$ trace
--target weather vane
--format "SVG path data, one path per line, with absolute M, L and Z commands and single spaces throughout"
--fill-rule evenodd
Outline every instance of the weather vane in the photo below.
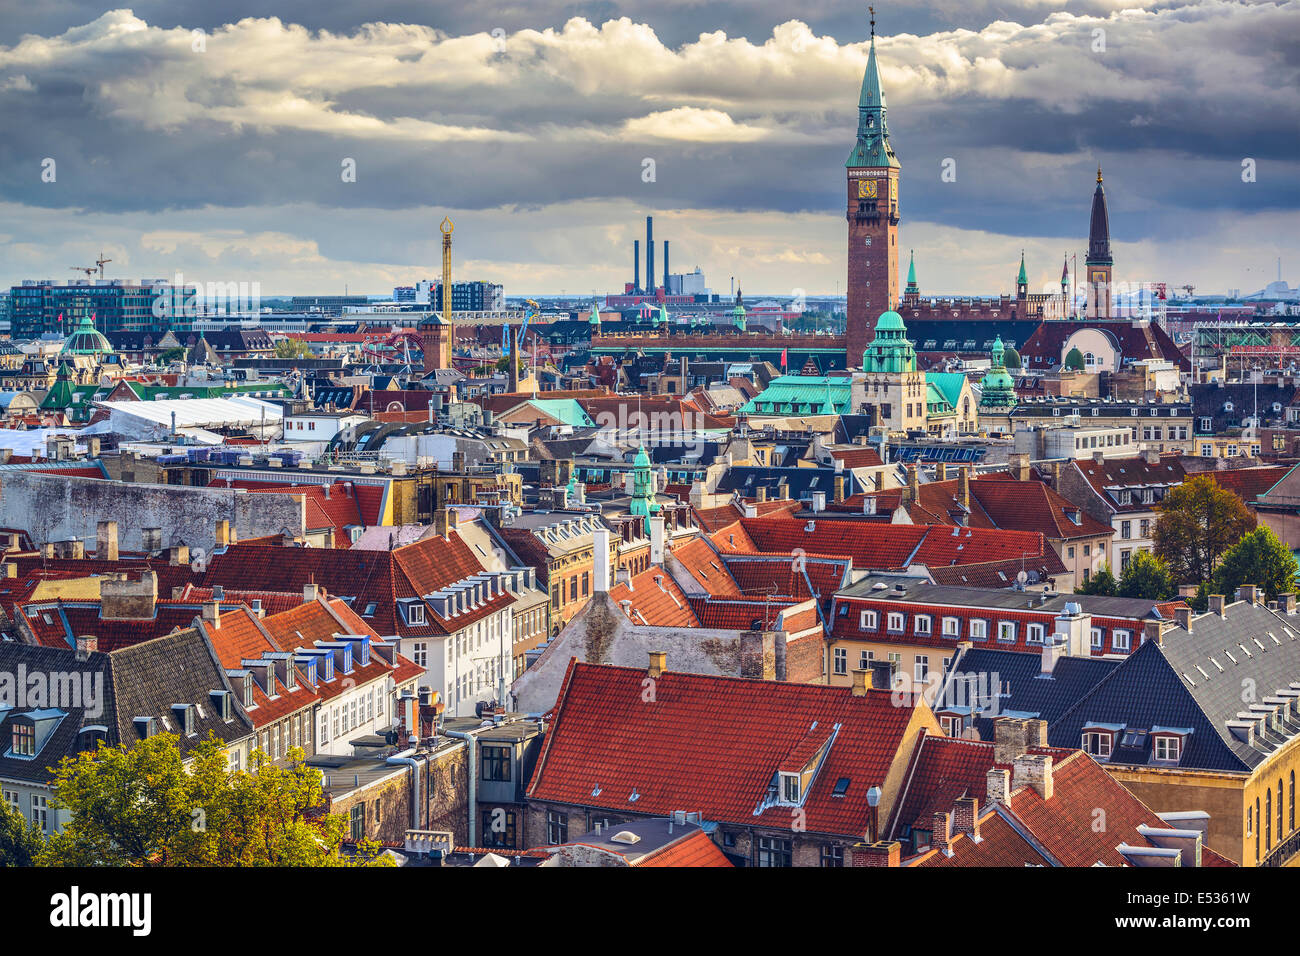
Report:
M 874 6 L 869 6 L 870 20 L 871 36 L 874 40 L 875 17 L 874 14 Z

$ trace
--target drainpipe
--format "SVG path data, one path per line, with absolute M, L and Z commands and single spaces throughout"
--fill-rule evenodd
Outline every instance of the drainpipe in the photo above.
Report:
M 467 833 L 470 846 L 475 847 L 479 846 L 477 839 L 477 794 L 476 739 L 473 732 L 461 732 L 445 729 L 441 732 L 449 737 L 466 741 L 468 770 L 468 813 L 469 817 Z
M 411 756 L 418 752 L 412 748 L 398 754 L 388 757 L 386 763 L 392 765 L 405 765 L 412 768 L 414 790 L 411 815 L 412 819 L 411 828 L 418 830 L 428 829 L 422 818 L 421 807 L 421 794 L 422 790 L 420 781 L 421 763 Z

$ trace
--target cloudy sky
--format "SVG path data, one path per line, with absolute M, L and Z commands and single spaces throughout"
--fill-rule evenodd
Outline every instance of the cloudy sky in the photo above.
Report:
M 735 276 L 748 293 L 844 292 L 844 161 L 855 135 L 857 92 L 866 58 L 866 5 L 855 0 L 603 0 L 599 2 L 418 0 L 150 1 L 110 11 L 78 0 L 0 5 L 0 284 L 38 277 L 70 278 L 103 249 L 111 276 L 259 282 L 263 294 L 381 292 L 434 274 L 439 220 L 456 221 L 456 276 L 501 281 L 509 294 L 619 290 L 631 277 L 631 244 L 654 213 L 656 240 L 671 239 L 674 272 L 700 265 L 717 291 Z M 1194 283 L 1201 291 L 1254 290 L 1277 275 L 1300 280 L 1296 232 L 1300 192 L 1300 1 L 1179 3 L 929 0 L 878 7 L 878 45 L 893 140 L 902 164 L 900 244 L 915 249 L 923 292 L 987 294 L 1009 291 L 1023 247 L 1035 289 L 1057 280 L 1063 253 L 1083 253 L 1096 166 L 1104 166 L 1119 280 Z M 946 159 L 956 161 L 956 181 L 940 180 Z

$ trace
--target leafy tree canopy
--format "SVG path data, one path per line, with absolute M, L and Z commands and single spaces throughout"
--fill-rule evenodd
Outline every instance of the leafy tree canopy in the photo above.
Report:
M 1153 533 L 1155 554 L 1166 563 L 1176 582 L 1188 583 L 1209 581 L 1222 555 L 1256 525 L 1255 517 L 1236 494 L 1218 484 L 1210 475 L 1202 474 L 1190 478 L 1168 492 L 1158 508 L 1159 515 Z

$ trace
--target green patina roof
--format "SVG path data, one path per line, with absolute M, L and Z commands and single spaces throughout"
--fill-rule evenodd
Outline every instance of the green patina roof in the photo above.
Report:
M 938 390 L 944 400 L 955 409 L 960 399 L 962 389 L 967 377 L 961 373 L 927 372 L 926 379 L 929 386 Z
M 1022 256 L 1017 281 L 1018 284 L 1027 285 L 1028 283 L 1025 261 L 1024 253 L 1022 249 Z
M 600 317 L 599 306 L 593 302 L 591 315 L 589 319 L 590 324 L 595 325 L 600 325 Z
M 916 272 L 915 267 L 914 252 L 910 251 L 910 261 L 907 282 L 907 286 L 910 288 L 917 288 L 917 283 Z
M 846 414 L 850 411 L 852 389 L 849 378 L 834 378 L 826 376 L 785 375 L 772 380 L 766 389 L 743 406 L 742 411 L 750 415 L 801 415 Z
M 90 316 L 83 315 L 78 325 L 67 338 L 62 347 L 62 352 L 77 355 L 88 355 L 113 354 L 114 350 L 105 336 L 96 329 Z
M 553 418 L 564 424 L 576 427 L 593 427 L 594 423 L 576 400 L 572 399 L 531 399 L 527 403 L 549 417 Z
M 847 168 L 860 167 L 900 167 L 890 143 L 887 129 L 885 96 L 881 84 L 873 35 L 871 42 L 859 100 L 859 123 L 857 141 L 845 164 Z

